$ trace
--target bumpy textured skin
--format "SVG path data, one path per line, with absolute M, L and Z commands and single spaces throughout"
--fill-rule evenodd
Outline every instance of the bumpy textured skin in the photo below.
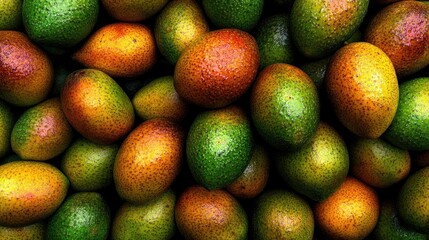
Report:
M 379 201 L 377 193 L 370 187 L 356 179 L 351 177 L 348 177 L 333 195 L 324 201 L 314 205 L 313 210 L 315 216 L 315 220 L 318 224 L 321 230 L 327 235 L 329 239 L 363 239 L 369 235 L 376 226 L 379 215 Z
M 146 203 L 137 205 L 128 203 L 124 203 L 117 211 L 113 221 L 111 231 L 113 240 L 128 239 L 146 239 L 150 240 L 165 239 L 172 239 L 176 231 L 176 228 L 174 216 L 174 212 L 176 201 L 176 197 L 172 190 L 168 190 L 158 197 Z
M 44 240 L 45 223 L 43 221 L 32 224 L 21 227 L 10 227 L 0 226 L 0 235 L 2 238 L 2 240 L 14 240 L 18 239 L 27 240 Z
M 0 30 L 14 30 L 19 28 L 22 22 L 22 1 L 10 0 L 6 0 L 2 1 L 2 7 L 0 10 Z
M 345 180 L 349 170 L 349 157 L 346 145 L 342 138 L 334 128 L 323 122 L 322 121 L 309 143 L 296 151 L 278 153 L 276 161 L 278 171 L 288 185 L 290 185 L 294 190 L 315 201 L 323 201 L 336 191 L 341 184 Z
M 180 233 L 187 239 L 203 240 L 204 239 L 220 239 L 243 240 L 247 239 L 248 229 L 248 220 L 245 211 L 237 200 L 227 192 L 223 190 L 208 190 L 201 186 L 195 185 L 189 187 L 183 191 L 176 202 L 175 211 L 175 216 L 176 224 Z
M 14 105 L 21 106 L 30 106 L 40 102 L 45 99 L 49 92 L 53 83 L 53 66 L 47 54 L 37 47 L 24 33 L 16 31 L 2 31 L 0 35 L 0 98 Z
M 391 124 L 384 135 L 384 138 L 390 143 L 398 147 L 409 150 L 420 151 L 429 150 L 429 77 L 423 77 L 410 80 L 402 83 L 399 88 L 400 92 L 398 108 L 394 118 Z
M 63 112 L 59 98 L 51 98 L 28 109 L 19 117 L 13 128 L 11 135 L 11 145 L 12 149 L 21 159 L 28 160 L 38 160 L 42 161 L 51 159 L 57 156 L 67 149 L 71 142 L 73 137 L 73 130 Z
M 399 191 L 396 205 L 400 219 L 402 219 L 404 223 L 421 233 L 429 234 L 429 203 L 427 200 L 429 197 L 429 166 L 421 169 L 409 176 L 409 177 Z
M 132 129 L 134 122 L 134 110 L 131 101 L 121 87 L 109 76 L 101 71 L 93 69 L 80 69 L 68 75 L 63 87 L 60 97 L 63 111 L 73 128 L 86 138 L 97 143 L 108 144 L 115 142 L 122 138 Z
M 68 48 L 76 45 L 89 35 L 93 29 L 97 20 L 99 9 L 99 1 L 95 0 L 24 0 L 22 4 L 22 18 L 25 29 L 28 34 L 30 39 L 44 46 L 59 48 Z
M 161 12 L 158 16 L 154 28 L 154 33 L 158 49 L 161 53 L 171 64 L 175 64 L 179 58 L 182 51 L 200 36 L 209 31 L 209 27 L 202 9 L 195 0 L 177 0 L 175 1 L 171 1 Z
M 298 68 L 288 64 L 279 63 L 270 65 L 260 72 L 251 91 L 250 106 L 250 110 L 253 122 L 256 129 L 265 141 L 276 148 L 282 150 L 294 150 L 299 148 L 308 142 L 315 132 L 319 122 L 319 99 L 316 87 L 308 75 Z
M 0 203 L 0 225 L 5 226 L 23 226 L 35 223 L 45 219 L 55 212 L 65 198 L 69 185 L 69 181 L 63 173 L 51 164 L 33 161 L 24 161 L 18 160 L 0 166 Z
M 385 53 L 377 47 L 369 43 L 363 42 L 357 42 L 346 45 L 340 49 L 332 56 L 325 75 L 325 85 L 328 96 L 336 115 L 341 123 L 349 130 L 353 133 L 361 137 L 370 138 L 379 138 L 386 130 L 392 121 L 398 107 L 399 87 L 398 82 L 394 67 L 391 61 Z
M 148 201 L 157 197 L 167 190 L 174 181 L 180 170 L 184 154 L 185 135 L 183 129 L 176 123 L 163 119 L 152 119 L 143 122 L 132 131 L 122 143 L 116 157 L 113 172 L 113 176 L 116 189 L 120 197 L 129 202 L 134 203 L 143 203 Z
M 103 6 L 112 17 L 120 21 L 129 22 L 136 22 L 145 20 L 151 17 L 160 11 L 168 2 L 168 0 L 119 0 L 121 1 L 115 0 L 100 0 Z
M 272 190 L 263 193 L 256 201 L 253 213 L 252 214 L 253 231 L 255 240 L 272 239 L 299 239 L 308 240 L 313 239 L 315 224 L 312 209 L 306 200 L 297 194 L 284 190 Z
M 374 44 L 385 52 L 391 60 L 399 77 L 406 76 L 417 72 L 429 64 L 429 5 L 418 1 L 401 1 L 387 6 L 379 12 L 371 21 L 365 31 L 365 41 Z
M 152 30 L 145 25 L 136 23 L 128 23 L 118 22 L 103 26 L 92 34 L 79 50 L 72 55 L 73 59 L 89 68 L 98 69 L 108 74 L 112 77 L 134 77 L 143 74 L 153 67 L 157 59 L 156 45 Z
M 235 101 L 246 92 L 255 79 L 259 65 L 259 53 L 257 43 L 253 36 L 243 31 L 236 29 L 223 29 L 211 31 L 205 34 L 199 38 L 191 45 L 183 51 L 175 67 L 174 73 L 175 87 L 180 96 L 192 103 L 205 108 L 218 108 L 226 106 Z
M 326 57 L 331 54 L 343 44 L 343 42 L 350 38 L 360 25 L 365 17 L 370 0 L 295 0 L 292 6 L 290 17 L 291 21 L 290 24 L 291 34 L 298 51 L 308 58 L 316 59 Z

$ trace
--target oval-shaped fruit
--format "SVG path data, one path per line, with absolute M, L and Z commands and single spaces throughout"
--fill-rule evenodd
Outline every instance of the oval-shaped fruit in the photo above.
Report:
M 398 77 L 409 75 L 417 72 L 429 64 L 429 5 L 418 1 L 402 1 L 388 5 L 377 13 L 366 27 L 365 36 L 365 41 L 375 45 L 384 51 L 390 58 L 395 68 Z
M 190 104 L 178 95 L 174 87 L 174 81 L 173 76 L 165 76 L 153 80 L 138 90 L 133 96 L 132 101 L 136 114 L 144 120 L 155 118 L 165 118 L 179 122 L 183 120 L 189 115 L 191 108 Z
M 309 203 L 297 194 L 284 190 L 272 190 L 263 193 L 256 201 L 252 217 L 254 237 L 255 240 L 264 239 L 306 239 L 311 240 L 313 237 L 315 226 L 313 213 Z
M 53 166 L 45 162 L 27 161 L 16 161 L 0 165 L 0 203 L 0 225 L 5 226 L 23 226 L 35 223 L 44 219 L 53 214 L 63 201 L 65 199 L 69 185 L 69 181 L 62 172 Z
M 359 179 L 373 187 L 382 188 L 389 187 L 407 177 L 410 171 L 411 165 L 411 160 L 409 152 L 406 150 L 395 147 L 386 142 L 381 139 L 369 139 L 359 138 L 349 145 L 350 157 L 350 169 L 352 174 Z
M 421 169 L 409 176 L 402 187 L 399 192 L 396 204 L 399 216 L 405 224 L 418 231 L 425 234 L 429 234 L 429 200 L 428 202 L 429 194 L 429 166 Z
M 68 120 L 75 130 L 85 137 L 93 142 L 105 144 L 113 143 L 126 135 L 131 129 L 134 123 L 134 110 L 131 102 L 129 98 L 120 86 L 109 76 L 101 71 L 93 69 L 81 69 L 70 74 L 67 78 L 61 93 L 61 101 L 63 110 Z
M 344 41 L 348 40 L 357 29 L 363 21 L 369 5 L 369 0 L 295 0 L 292 6 L 290 15 L 291 19 L 290 25 L 292 38 L 298 51 L 308 58 L 321 58 L 326 57 L 331 54 L 341 46 Z
M 97 192 L 77 192 L 67 197 L 63 203 L 48 221 L 45 235 L 47 240 L 64 240 L 87 239 L 102 240 L 107 239 L 110 229 L 110 210 L 108 205 L 101 194 Z
M 207 23 L 203 12 L 199 4 L 194 0 L 177 0 L 175 1 L 171 1 L 161 12 L 157 17 L 155 26 L 154 27 L 154 33 L 157 45 L 161 53 L 171 64 L 175 64 L 179 58 L 182 51 L 196 39 L 205 33 L 209 31 L 209 27 Z
M 20 0 L 5 0 L 3 1 L 2 2 L 2 7 L 0 10 L 0 30 L 11 30 L 18 29 L 20 26 L 22 22 L 22 1 Z
M 233 0 L 235 1 L 227 0 L 202 0 L 202 4 L 205 12 L 209 20 L 218 28 L 234 28 L 239 29 L 245 31 L 249 31 L 258 23 L 263 11 L 264 4 L 264 0 Z
M 319 120 L 319 100 L 316 87 L 312 80 L 301 70 L 293 65 L 279 63 L 270 65 L 260 72 L 251 91 L 250 102 L 250 110 L 253 122 L 257 131 L 266 142 L 280 150 L 290 150 L 297 149 L 307 143 L 316 131 Z
M 116 189 L 120 197 L 129 202 L 136 203 L 143 203 L 160 195 L 168 189 L 175 179 L 179 172 L 184 152 L 184 147 L 185 137 L 183 129 L 176 123 L 163 119 L 151 119 L 142 123 L 132 131 L 122 143 L 116 157 L 114 165 L 113 176 Z
M 369 235 L 375 227 L 377 223 L 379 215 L 379 202 L 377 194 L 373 189 L 356 179 L 349 176 L 337 190 L 329 198 L 322 202 L 316 203 L 314 207 L 315 221 L 323 232 L 327 235 L 329 239 L 363 239 Z
M 251 158 L 249 163 L 243 172 L 236 180 L 226 187 L 227 191 L 231 193 L 233 196 L 241 198 L 253 198 L 260 194 L 264 189 L 267 183 L 269 177 L 270 163 L 269 156 L 267 150 L 263 146 L 259 144 L 255 144 L 253 149 Z
M 399 94 L 399 88 L 395 70 L 391 61 L 387 55 L 379 48 L 369 43 L 363 42 L 354 42 L 345 46 L 340 49 L 332 56 L 325 75 L 325 84 L 328 96 L 337 117 L 344 126 L 353 133 L 361 137 L 368 138 L 377 138 L 381 136 L 390 125 L 397 110 Z
M 247 239 L 248 229 L 248 222 L 246 214 L 239 202 L 232 196 L 224 190 L 208 190 L 201 186 L 190 186 L 183 191 L 176 202 L 175 211 L 175 216 L 176 224 L 180 233 L 187 239 L 229 239 L 233 240 L 237 239 Z
M 36 223 L 20 227 L 10 227 L 0 226 L 0 236 L 2 240 L 18 240 L 16 239 L 23 240 L 44 240 L 45 226 L 44 222 L 38 222 Z
M 73 130 L 66 118 L 63 112 L 59 98 L 51 98 L 28 109 L 19 117 L 13 128 L 11 135 L 11 146 L 13 151 L 23 160 L 38 160 L 42 161 L 51 159 L 57 156 L 67 149 L 71 142 L 73 137 Z
M 11 107 L 0 99 L 0 158 L 4 157 L 6 155 L 10 148 L 10 138 L 14 123 L 14 118 Z
M 385 133 L 384 138 L 390 143 L 398 147 L 405 149 L 418 151 L 429 150 L 429 77 L 415 78 L 402 83 L 399 88 L 400 91 L 398 108 L 391 124 Z
M 102 71 L 113 77 L 132 77 L 140 75 L 152 68 L 156 61 L 157 57 L 155 39 L 151 29 L 145 25 L 136 23 L 129 23 L 117 22 L 111 24 L 105 25 L 93 33 L 78 51 L 75 52 L 72 56 L 73 59 L 89 68 L 97 69 Z
M 230 184 L 241 175 L 247 166 L 251 157 L 253 145 L 253 138 L 249 121 L 244 110 L 234 104 L 230 106 L 213 110 L 209 110 L 201 112 L 195 117 L 190 127 L 186 141 L 186 152 L 188 164 L 192 175 L 197 182 L 209 189 L 222 188 Z
M 61 165 L 61 169 L 69 180 L 72 188 L 77 191 L 96 191 L 106 187 L 113 183 L 113 165 L 119 148 L 119 144 L 98 144 L 90 141 L 84 138 L 76 139 L 65 152 L 62 158 Z
M 276 162 L 277 168 L 281 176 L 287 184 L 291 186 L 294 190 L 315 201 L 322 201 L 332 195 L 345 180 L 349 170 L 349 157 L 347 147 L 341 136 L 337 132 L 334 128 L 321 121 L 313 137 L 307 145 L 293 152 L 281 152 L 277 153 Z
M 221 29 L 206 33 L 195 41 L 187 48 L 182 53 L 175 67 L 174 73 L 175 87 L 180 96 L 197 105 L 208 108 L 219 108 L 232 103 L 245 93 L 255 79 L 259 65 L 259 53 L 257 43 L 253 36 L 243 31 L 236 29 Z
M 129 22 L 134 22 L 146 20 L 157 13 L 167 4 L 168 0 L 123 0 L 119 1 L 115 0 L 101 0 L 102 5 L 112 17 L 120 21 Z
M 172 239 L 176 230 L 174 215 L 176 197 L 172 190 L 168 190 L 158 197 L 146 203 L 137 205 L 126 203 L 119 207 L 113 221 L 111 231 L 113 240 L 130 239 L 146 239 L 150 240 L 165 239 Z
M 40 102 L 46 98 L 51 88 L 53 81 L 53 66 L 48 56 L 41 50 L 23 33 L 16 31 L 0 31 L 0 98 L 12 104 L 19 106 L 30 106 Z
M 47 47 L 62 48 L 66 48 L 74 46 L 88 36 L 94 27 L 97 20 L 99 9 L 99 2 L 96 0 L 24 0 L 22 6 L 22 18 L 25 29 L 31 39 L 39 44 Z

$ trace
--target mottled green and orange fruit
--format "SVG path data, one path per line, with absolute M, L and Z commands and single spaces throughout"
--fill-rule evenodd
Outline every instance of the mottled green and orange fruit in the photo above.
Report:
M 145 25 L 137 23 L 132 23 L 118 22 L 106 25 L 91 34 L 84 44 L 72 56 L 73 59 L 89 68 L 97 69 L 102 71 L 113 77 L 134 77 L 143 74 L 153 67 L 157 59 L 157 51 L 155 39 L 152 30 Z
M 42 240 L 44 239 L 45 227 L 45 223 L 43 222 L 37 222 L 32 224 L 20 227 L 10 227 L 0 226 L 0 238 L 3 240 L 18 240 L 16 239 L 23 240 Z
M 250 120 L 242 107 L 235 105 L 231 105 L 226 107 L 212 110 L 202 111 L 194 118 L 188 131 L 186 142 L 186 153 L 188 166 L 194 179 L 205 188 L 210 189 L 216 189 L 223 188 L 235 181 L 241 175 L 248 165 L 252 156 L 253 142 L 253 138 Z
M 425 167 L 415 172 L 408 177 L 404 184 L 399 191 L 396 203 L 397 208 L 399 217 L 405 224 L 419 232 L 425 234 L 429 234 L 429 180 L 429 167 Z
M 163 239 L 172 239 L 176 231 L 174 212 L 176 201 L 176 195 L 172 190 L 168 190 L 154 199 L 145 203 L 137 205 L 125 202 L 119 207 L 113 220 L 111 232 L 113 240 L 130 239 L 146 239 L 150 240 Z
M 363 42 L 355 42 L 344 46 L 340 49 L 332 56 L 325 75 L 325 85 L 328 97 L 338 119 L 348 130 L 357 135 L 364 138 L 378 138 L 384 133 L 391 123 L 395 115 L 398 106 L 399 92 L 399 85 L 394 67 L 388 56 L 379 48 L 369 43 Z
M 130 99 L 123 90 L 110 76 L 103 72 L 95 69 L 81 69 L 69 74 L 63 87 L 60 97 L 63 111 L 66 117 L 75 130 L 88 139 L 97 143 L 108 144 L 117 141 L 126 135 L 133 127 L 135 117 L 134 110 Z
M 176 90 L 182 97 L 190 102 L 205 108 L 219 108 L 230 104 L 235 101 L 245 93 L 254 81 L 259 67 L 259 53 L 257 43 L 253 36 L 246 32 L 236 29 L 221 29 L 208 32 L 199 38 L 191 45 L 183 51 L 175 67 L 174 74 L 174 83 Z
M 353 175 L 362 181 L 373 187 L 382 188 L 390 187 L 391 186 L 407 177 L 410 171 L 411 165 L 411 160 L 409 152 L 406 150 L 395 147 L 381 139 L 372 139 L 358 138 L 349 145 L 350 157 L 350 168 Z
M 347 40 L 352 36 L 362 23 L 366 15 L 369 4 L 369 0 L 356 0 L 352 1 L 346 0 L 295 0 L 292 6 L 290 15 L 291 19 L 290 26 L 292 38 L 299 52 L 308 58 L 317 59 L 327 57 L 337 50 Z
M 13 127 L 15 123 L 14 118 L 11 107 L 6 103 L 4 101 L 0 100 L 0 158 L 4 157 L 6 155 L 10 148 L 10 138 Z
M 308 202 L 302 197 L 292 192 L 284 190 L 269 190 L 271 191 L 264 192 L 256 201 L 252 215 L 252 219 L 254 238 L 255 240 L 274 239 L 296 239 L 309 240 L 313 239 L 315 224 L 312 210 Z
M 30 40 L 24 33 L 16 31 L 0 31 L 0 98 L 14 105 L 21 106 L 30 106 L 40 102 L 46 98 L 51 88 L 53 81 L 53 67 L 49 57 Z
M 114 164 L 113 177 L 116 189 L 120 197 L 129 202 L 134 203 L 143 203 L 148 201 L 157 197 L 167 190 L 176 178 L 180 170 L 184 154 L 185 133 L 180 125 L 171 121 L 164 119 L 158 118 L 145 121 L 135 128 L 122 143 L 117 154 Z
M 368 25 L 365 30 L 365 41 L 373 44 L 383 50 L 390 58 L 395 68 L 398 77 L 406 76 L 417 72 L 429 64 L 429 5 L 418 1 L 401 1 L 385 7 L 376 14 Z
M 335 192 L 346 179 L 349 169 L 349 156 L 346 144 L 339 133 L 331 126 L 321 121 L 314 135 L 308 144 L 297 150 L 292 152 L 277 152 L 276 161 L 277 170 L 286 183 L 293 189 L 299 193 L 315 201 L 323 201 Z
M 0 225 L 5 226 L 23 226 L 35 223 L 45 219 L 55 212 L 65 198 L 69 186 L 69 182 L 65 175 L 58 169 L 52 165 L 44 162 L 26 161 L 21 160 L 4 164 L 0 166 L 0 203 Z
M 165 58 L 172 64 L 176 63 L 184 49 L 189 46 L 192 42 L 205 33 L 209 31 L 209 27 L 204 15 L 203 11 L 198 3 L 194 0 L 178 0 L 169 2 L 157 17 L 155 26 L 154 27 L 154 33 L 158 49 Z
M 255 144 L 253 149 L 251 158 L 249 163 L 241 175 L 233 182 L 226 187 L 227 191 L 236 197 L 250 199 L 248 198 L 253 198 L 260 194 L 264 190 L 266 185 L 269 178 L 270 165 L 270 161 L 268 153 L 266 149 L 263 145 L 259 144 Z
M 248 233 L 248 220 L 244 209 L 236 199 L 226 191 L 220 189 L 214 190 L 208 190 L 201 186 L 195 185 L 187 188 L 183 191 L 176 202 L 175 211 L 175 219 L 178 230 L 185 239 L 221 239 L 242 240 L 247 239 Z
M 77 191 L 97 191 L 109 186 L 109 185 L 113 183 L 113 165 L 119 148 L 119 144 L 100 144 L 92 142 L 84 138 L 77 138 L 63 154 L 61 162 L 61 169 L 69 180 L 72 188 Z
M 51 159 L 57 156 L 67 149 L 71 142 L 73 137 L 73 130 L 66 118 L 62 110 L 61 103 L 59 98 L 51 98 L 28 109 L 19 117 L 13 128 L 11 135 L 11 146 L 13 151 L 23 160 L 38 160 L 42 161 Z
M 355 178 L 348 177 L 338 189 L 329 198 L 322 202 L 315 204 L 313 210 L 315 217 L 315 222 L 329 239 L 343 239 L 354 240 L 363 239 L 369 235 L 375 227 L 378 221 L 380 205 L 377 193 L 370 187 Z
M 21 16 L 22 10 L 21 11 L 22 4 L 22 0 L 3 0 L 2 3 L 2 8 L 0 8 L 0 30 L 13 30 L 19 28 L 21 24 L 22 20 L 22 14 Z
M 145 20 L 155 15 L 167 4 L 168 0 L 123 0 L 119 1 L 115 0 L 100 0 L 103 6 L 112 17 L 120 21 L 129 22 L 137 22 Z
M 155 118 L 165 118 L 179 122 L 187 118 L 190 112 L 191 108 L 190 104 L 180 97 L 175 89 L 173 76 L 164 76 L 153 80 L 138 90 L 135 94 L 132 99 L 133 106 L 137 115 L 144 120 Z
M 316 87 L 314 83 L 307 74 L 297 67 L 288 64 L 278 63 L 267 67 L 260 72 L 251 91 L 250 102 L 250 111 L 252 119 L 256 129 L 265 141 L 276 148 L 282 150 L 295 150 L 307 143 L 314 134 L 317 128 L 319 121 L 319 99 Z

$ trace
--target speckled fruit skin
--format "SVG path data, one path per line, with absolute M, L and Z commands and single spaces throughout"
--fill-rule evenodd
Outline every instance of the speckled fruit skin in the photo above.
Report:
M 349 145 L 350 159 L 350 169 L 352 174 L 359 179 L 371 186 L 379 188 L 384 188 L 389 187 L 407 177 L 410 171 L 411 165 L 411 158 L 409 152 L 406 150 L 395 147 L 381 139 L 369 139 L 359 138 Z
M 398 108 L 391 124 L 383 136 L 391 144 L 404 149 L 419 151 L 429 150 L 429 77 L 423 77 L 421 78 L 412 79 L 402 83 L 399 88 L 400 92 Z
M 113 176 L 116 189 L 120 197 L 129 202 L 136 203 L 143 203 L 160 195 L 168 189 L 175 179 L 179 172 L 184 154 L 185 135 L 183 129 L 176 123 L 163 119 L 151 119 L 142 123 L 133 130 L 122 143 L 116 157 L 114 165 Z
M 257 43 L 253 36 L 246 32 L 236 29 L 221 29 L 208 32 L 196 40 L 188 47 L 183 51 L 175 67 L 174 73 L 175 87 L 180 96 L 192 103 L 205 108 L 220 108 L 232 103 L 245 93 L 255 79 L 259 65 L 259 53 Z
M 195 117 L 189 129 L 186 141 L 186 153 L 188 165 L 192 175 L 197 182 L 209 189 L 214 189 L 226 187 L 241 175 L 249 163 L 251 157 L 253 146 L 253 136 L 251 130 L 250 122 L 246 114 L 242 108 L 236 105 L 232 105 L 227 107 L 213 110 L 209 110 L 201 112 Z
M 171 64 L 175 64 L 179 58 L 184 49 L 199 37 L 210 30 L 202 9 L 198 3 L 194 0 L 177 0 L 169 2 L 167 5 L 158 16 L 154 28 L 154 33 L 157 45 L 160 51 Z
M 6 0 L 2 1 L 2 7 L 0 10 L 0 30 L 11 30 L 18 29 L 20 26 L 22 22 L 22 14 L 21 16 L 22 10 L 22 1 L 12 0 Z
M 153 67 L 157 59 L 157 52 L 155 40 L 151 29 L 145 25 L 136 23 L 128 23 L 119 22 L 106 25 L 94 32 L 83 45 L 83 46 L 72 55 L 73 59 L 89 68 L 99 69 L 112 77 L 134 77 L 143 74 Z
M 291 35 L 297 49 L 300 53 L 309 58 L 316 59 L 327 57 L 340 47 L 358 28 L 364 19 L 369 5 L 369 0 L 323 0 L 319 1 L 309 0 L 295 0 L 292 6 L 290 17 L 291 21 L 290 23 Z
M 237 200 L 227 192 L 223 190 L 208 190 L 201 186 L 195 185 L 189 187 L 183 191 L 176 202 L 175 211 L 175 220 L 179 231 L 185 239 L 229 239 L 233 240 L 237 239 L 247 239 L 248 229 L 248 220 L 245 211 Z
M 429 64 L 429 5 L 418 1 L 401 1 L 387 6 L 378 12 L 368 25 L 365 31 L 365 41 L 375 45 L 384 51 L 390 58 L 395 68 L 398 77 L 406 76 L 417 72 Z
M 250 106 L 250 111 L 254 126 L 264 140 L 271 145 L 280 150 L 294 150 L 299 148 L 308 142 L 315 132 L 319 122 L 319 100 L 317 90 L 315 85 L 308 75 L 298 68 L 289 64 L 280 63 L 270 65 L 260 72 L 251 91 Z
M 108 237 L 110 230 L 110 211 L 109 206 L 103 196 L 97 192 L 77 192 L 68 196 L 57 210 L 49 219 L 47 223 L 46 231 L 45 235 L 47 240 L 68 240 L 83 239 L 104 240 Z
M 102 5 L 108 12 L 112 17 L 120 21 L 129 22 L 136 22 L 145 20 L 149 18 L 159 12 L 168 2 L 168 0 L 123 0 L 119 1 L 115 0 L 101 0 Z
M 27 109 L 18 119 L 13 128 L 11 135 L 11 146 L 13 151 L 23 160 L 38 160 L 42 161 L 51 159 L 57 156 L 67 149 L 71 142 L 74 134 L 72 128 L 68 122 L 63 112 L 59 98 L 51 98 L 32 107 Z
M 0 31 L 0 98 L 14 105 L 21 106 L 30 106 L 40 102 L 45 99 L 48 94 L 53 83 L 53 67 L 51 62 L 47 55 L 40 49 L 23 33 L 16 31 Z
M 14 240 L 18 239 L 23 240 L 43 240 L 44 238 L 44 232 L 45 226 L 44 222 L 39 222 L 32 224 L 21 227 L 10 227 L 0 226 L 0 235 L 2 239 L 3 240 Z
M 332 56 L 325 75 L 325 87 L 332 106 L 340 122 L 349 130 L 353 133 L 361 137 L 368 138 L 377 138 L 381 136 L 390 125 L 397 110 L 399 95 L 399 89 L 398 82 L 393 64 L 386 54 L 379 48 L 369 43 L 363 42 L 354 42 L 345 46 L 340 49 Z
M 180 122 L 186 119 L 191 111 L 190 104 L 181 97 L 179 96 L 174 87 L 174 81 L 173 76 L 165 76 L 153 80 L 138 90 L 132 99 L 133 106 L 137 115 L 144 120 L 155 118 L 166 118 L 175 121 Z
M 233 196 L 241 198 L 246 198 L 248 199 L 253 198 L 260 194 L 264 189 L 267 183 L 269 177 L 270 165 L 270 157 L 265 147 L 259 144 L 255 144 L 250 161 L 246 168 L 243 172 L 236 180 L 226 187 L 227 191 L 231 193 Z
M 349 156 L 346 144 L 334 128 L 321 121 L 313 137 L 308 144 L 296 151 L 290 152 L 278 152 L 276 158 L 276 165 L 278 171 L 286 183 L 290 185 L 294 190 L 315 201 L 323 201 L 336 191 L 346 178 L 349 170 Z
M 35 223 L 49 217 L 60 205 L 66 196 L 69 185 L 69 182 L 63 173 L 53 166 L 47 163 L 32 161 L 24 161 L 18 160 L 0 166 L 0 203 L 0 225 L 5 226 L 23 226 Z
M 123 203 L 118 210 L 113 221 L 111 231 L 113 240 L 130 239 L 145 239 L 149 240 L 166 239 L 172 239 L 175 233 L 176 229 L 174 214 L 176 199 L 176 195 L 170 190 L 168 190 L 158 197 L 144 204 L 137 205 L 128 203 Z
M 348 177 L 333 195 L 324 201 L 314 205 L 313 210 L 316 222 L 329 239 L 343 239 L 354 240 L 363 239 L 369 235 L 376 226 L 379 215 L 379 202 L 377 193 L 373 189 L 356 179 L 351 177 Z
M 93 69 L 82 69 L 69 74 L 65 82 L 60 97 L 63 111 L 73 128 L 86 138 L 96 143 L 109 144 L 119 140 L 127 134 L 133 127 L 135 117 L 133 107 L 131 101 L 121 87 L 110 77 L 101 71 Z
M 254 237 L 255 240 L 269 239 L 304 239 L 311 240 L 313 237 L 315 226 L 313 213 L 309 203 L 300 196 L 294 193 L 284 190 L 272 190 L 263 193 L 256 201 L 252 217 Z
M 0 101 L 0 158 L 4 157 L 8 152 L 10 148 L 10 138 L 14 123 L 15 123 L 15 119 L 12 110 L 8 104 L 1 100 Z
M 425 167 L 410 175 L 401 188 L 398 194 L 396 205 L 400 219 L 402 219 L 404 223 L 417 231 L 425 234 L 429 234 L 429 200 L 428 202 L 429 194 L 429 167 Z

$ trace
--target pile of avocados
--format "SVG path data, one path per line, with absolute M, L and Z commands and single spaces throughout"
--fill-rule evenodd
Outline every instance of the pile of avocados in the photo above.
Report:
M 402 239 L 429 240 L 429 1 L 396 0 L 61 0 L 2 0 L 0 10 L 0 239 L 122 240 L 149 239 Z

